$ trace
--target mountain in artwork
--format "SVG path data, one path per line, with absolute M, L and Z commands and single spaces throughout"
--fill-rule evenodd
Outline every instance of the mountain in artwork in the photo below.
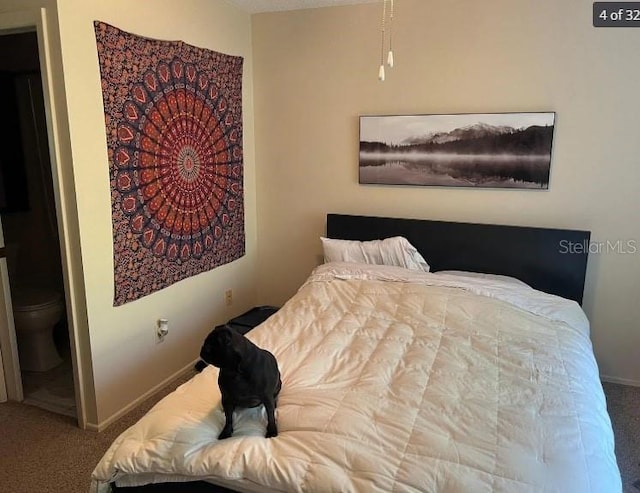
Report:
M 475 139 L 506 134 L 510 134 L 516 131 L 513 127 L 507 126 L 496 126 L 481 122 L 456 129 L 448 132 L 435 132 L 420 136 L 414 136 L 404 139 L 400 145 L 440 144 L 460 140 Z
M 424 135 L 417 135 L 406 138 L 396 145 L 390 145 L 383 142 L 371 141 L 360 141 L 360 152 L 413 152 L 436 153 L 473 154 L 503 154 L 528 155 L 550 155 L 554 125 L 544 126 L 534 125 L 524 128 L 515 128 L 508 126 L 496 126 L 484 123 L 478 123 L 471 125 L 457 128 L 448 132 L 436 132 Z

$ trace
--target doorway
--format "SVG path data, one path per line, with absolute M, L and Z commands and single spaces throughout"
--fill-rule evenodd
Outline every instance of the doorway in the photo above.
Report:
M 20 367 L 20 377 L 24 402 L 76 418 L 77 414 L 74 385 L 74 377 L 67 319 L 63 309 L 66 305 L 51 162 L 49 149 L 37 36 L 36 31 L 0 35 L 0 107 L 2 115 L 1 145 L 5 151 L 0 159 L 0 210 Z M 34 347 L 32 327 L 35 317 L 41 318 L 44 312 L 51 324 L 44 337 L 39 329 L 38 342 Z

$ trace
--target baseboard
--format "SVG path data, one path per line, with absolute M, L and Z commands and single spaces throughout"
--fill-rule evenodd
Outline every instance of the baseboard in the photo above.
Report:
M 640 387 L 640 381 L 636 380 L 620 378 L 604 375 L 600 375 L 600 379 L 604 382 L 617 384 L 638 387 Z
M 126 406 L 106 419 L 97 424 L 93 423 L 87 423 L 85 429 L 98 432 L 100 432 L 104 430 L 114 422 L 138 406 L 147 399 L 152 396 L 164 387 L 170 383 L 193 369 L 195 364 L 200 359 L 198 358 L 173 374 L 136 399 Z

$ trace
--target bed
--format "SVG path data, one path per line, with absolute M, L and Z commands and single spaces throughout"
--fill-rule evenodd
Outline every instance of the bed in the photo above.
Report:
M 278 437 L 263 439 L 266 419 L 263 407 L 236 412 L 234 437 L 219 442 L 216 438 L 224 423 L 217 386 L 217 369 L 208 367 L 161 401 L 137 423 L 115 440 L 93 472 L 91 488 L 94 492 L 122 491 L 257 492 L 273 491 L 416 492 L 621 492 L 621 480 L 614 453 L 613 433 L 589 337 L 589 323 L 581 308 L 588 249 L 589 232 L 581 231 L 328 214 L 326 238 L 359 246 L 400 237 L 414 250 L 409 253 L 429 263 L 429 270 L 388 263 L 333 260 L 317 267 L 292 298 L 280 310 L 246 336 L 273 353 L 279 361 L 283 384 L 277 408 Z

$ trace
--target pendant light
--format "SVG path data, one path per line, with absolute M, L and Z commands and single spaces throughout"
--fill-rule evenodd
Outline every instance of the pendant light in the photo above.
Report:
M 393 45 L 393 40 L 392 33 L 394 13 L 394 0 L 383 0 L 383 4 L 381 26 L 381 41 L 380 64 L 378 77 L 380 81 L 385 81 L 385 51 L 386 31 L 388 31 L 389 46 L 386 61 L 387 65 L 391 68 L 394 66 Z M 387 28 L 387 13 L 388 15 L 388 30 Z

